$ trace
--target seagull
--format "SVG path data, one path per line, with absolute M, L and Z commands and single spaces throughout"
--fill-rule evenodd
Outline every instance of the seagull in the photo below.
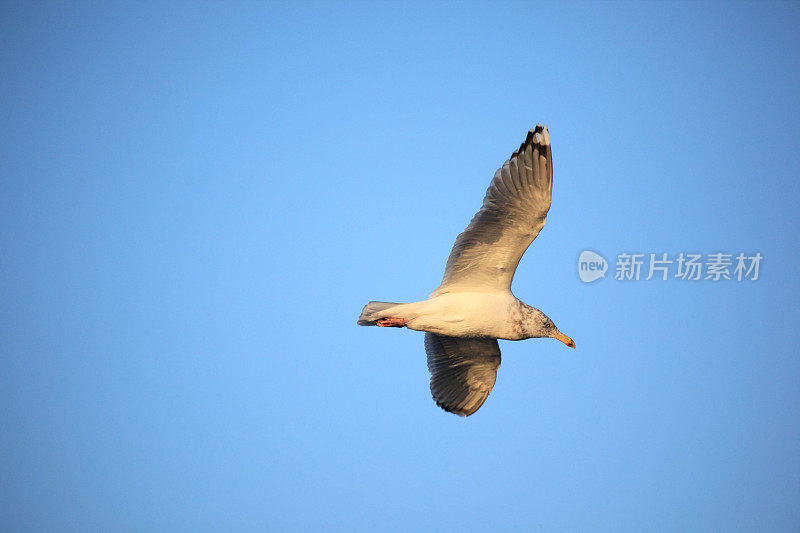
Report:
M 483 405 L 494 385 L 501 360 L 498 339 L 513 340 L 548 337 L 558 339 L 569 347 L 575 348 L 573 340 L 561 332 L 543 312 L 520 301 L 511 292 L 512 279 L 521 257 L 543 227 L 551 204 L 553 173 L 550 140 L 547 126 L 538 125 L 528 132 L 526 139 L 495 174 L 486 193 L 482 206 L 465 230 L 457 237 L 447 262 L 442 282 L 427 300 L 410 303 L 371 301 L 363 309 L 357 323 L 363 326 L 396 327 L 424 331 L 428 368 L 431 374 L 430 387 L 434 401 L 444 410 L 465 417 L 474 413 Z

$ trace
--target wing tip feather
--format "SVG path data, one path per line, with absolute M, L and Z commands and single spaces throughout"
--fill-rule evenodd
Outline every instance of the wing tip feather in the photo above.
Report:
M 472 405 L 467 406 L 465 405 L 450 405 L 437 399 L 434 395 L 433 398 L 436 404 L 442 409 L 447 412 L 452 413 L 465 418 L 477 412 L 484 403 L 489 394 L 487 393 L 476 402 L 472 402 Z
M 529 130 L 525 139 L 518 149 L 513 152 L 510 159 L 512 159 L 524 152 L 527 146 L 533 147 L 537 145 L 542 147 L 546 147 L 550 146 L 549 132 L 547 125 L 537 124 L 535 127 Z

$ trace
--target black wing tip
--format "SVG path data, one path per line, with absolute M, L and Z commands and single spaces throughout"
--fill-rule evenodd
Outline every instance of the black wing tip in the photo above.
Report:
M 524 152 L 527 146 L 535 147 L 536 146 L 542 147 L 549 146 L 549 134 L 547 125 L 538 124 L 533 128 L 528 131 L 526 138 L 520 146 L 520 148 L 512 153 L 511 158 L 517 157 L 519 154 Z M 536 137 L 538 133 L 539 138 Z
M 548 129 L 547 125 L 543 125 L 539 123 L 534 128 L 530 129 L 528 133 L 526 138 L 526 142 L 533 140 L 535 135 L 539 134 L 543 135 L 546 130 Z

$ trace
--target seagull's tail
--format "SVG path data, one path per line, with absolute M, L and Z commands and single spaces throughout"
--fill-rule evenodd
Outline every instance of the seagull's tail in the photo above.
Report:
M 363 309 L 357 323 L 362 326 L 374 326 L 379 319 L 385 318 L 386 314 L 381 312 L 401 304 L 389 302 L 370 301 Z

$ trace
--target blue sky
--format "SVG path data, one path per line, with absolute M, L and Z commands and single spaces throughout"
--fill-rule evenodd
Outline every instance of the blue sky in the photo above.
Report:
M 484 3 L 3 3 L 0 9 L 0 353 L 0 528 L 11 531 L 507 530 L 518 531 L 795 531 L 800 527 L 800 364 L 798 357 L 800 182 L 800 8 L 797 3 Z M 521 262 L 513 287 L 515 295 L 546 312 L 578 344 L 575 352 L 550 339 L 503 343 L 497 385 L 482 409 L 466 420 L 439 410 L 430 398 L 422 334 L 354 325 L 367 300 L 422 300 L 439 284 L 450 245 L 478 208 L 491 176 L 537 122 L 549 124 L 554 156 L 554 198 L 547 225 Z M 589 248 L 614 261 L 618 253 L 762 253 L 758 281 L 601 281 L 584 285 L 576 274 L 577 256 Z

